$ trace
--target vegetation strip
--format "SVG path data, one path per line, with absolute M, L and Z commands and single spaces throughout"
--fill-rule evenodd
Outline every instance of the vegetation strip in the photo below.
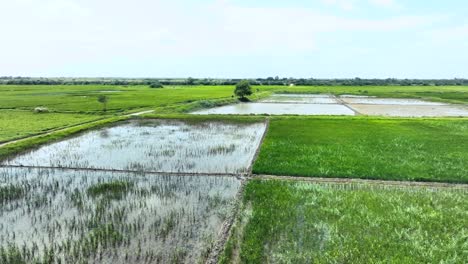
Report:
M 36 166 L 14 165 L 1 165 L 0 163 L 0 168 L 13 168 L 36 169 L 41 169 L 64 170 L 80 171 L 103 172 L 110 172 L 125 173 L 148 174 L 154 174 L 166 176 L 205 176 L 224 177 L 229 176 L 236 177 L 241 179 L 248 175 L 247 173 L 215 173 L 193 172 L 165 172 L 157 171 L 135 170 L 113 169 L 90 168 L 68 167 L 43 166 Z
M 0 141 L 0 147 L 1 147 L 24 140 L 49 134 L 59 131 L 60 131 L 75 127 L 96 122 L 101 121 L 106 119 L 106 117 L 102 118 L 84 122 L 71 125 L 62 127 L 59 127 L 51 129 L 35 134 L 25 136 L 17 138 L 12 138 L 14 139 L 8 140 Z
M 425 182 L 403 181 L 380 180 L 366 179 L 337 178 L 304 177 L 290 176 L 263 175 L 262 175 L 252 175 L 249 179 L 279 180 L 286 181 L 294 181 L 315 183 L 320 184 L 320 183 L 333 184 L 364 184 L 378 186 L 384 186 L 407 187 L 412 187 L 450 189 L 458 189 L 468 191 L 468 184 L 456 183 Z
M 64 139 L 65 138 L 91 129 L 95 129 L 106 126 L 112 123 L 125 120 L 130 117 L 115 117 L 101 120 L 86 124 L 65 129 L 42 135 L 32 137 L 28 138 L 15 142 L 0 147 L 0 162 L 14 155 L 16 155 L 28 150 L 39 147 L 45 144 Z

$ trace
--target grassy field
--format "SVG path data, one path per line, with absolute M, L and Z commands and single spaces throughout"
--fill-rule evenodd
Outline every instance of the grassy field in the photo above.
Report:
M 106 117 L 99 115 L 91 115 L 68 113 L 34 113 L 31 111 L 5 110 L 0 111 L 0 142 L 33 135 L 57 128 L 95 120 Z
M 468 257 L 468 247 L 466 242 L 468 219 L 467 193 L 462 191 L 432 190 L 413 188 L 382 188 L 363 186 L 320 185 L 301 182 L 251 180 L 246 186 L 243 201 L 243 206 L 226 247 L 220 263 L 463 263 Z
M 396 180 L 414 180 L 456 182 L 468 182 L 468 119 L 394 119 L 360 118 L 277 117 L 272 118 L 267 136 L 261 148 L 260 154 L 253 168 L 253 173 L 262 174 L 303 176 L 361 178 Z

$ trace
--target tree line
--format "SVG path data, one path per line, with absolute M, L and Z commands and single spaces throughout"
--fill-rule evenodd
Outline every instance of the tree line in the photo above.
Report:
M 235 85 L 243 79 L 222 79 L 200 78 L 166 79 L 162 78 L 45 78 L 23 77 L 8 77 L 0 77 L 0 84 L 3 85 L 121 85 L 125 86 L 134 85 L 186 85 L 190 86 L 195 85 Z M 304 78 L 290 78 L 269 77 L 265 78 L 247 79 L 251 85 L 277 85 L 284 86 L 293 85 L 316 86 L 468 86 L 468 79 L 398 79 L 394 78 L 380 79 L 363 79 L 359 78 L 345 79 L 326 79 Z

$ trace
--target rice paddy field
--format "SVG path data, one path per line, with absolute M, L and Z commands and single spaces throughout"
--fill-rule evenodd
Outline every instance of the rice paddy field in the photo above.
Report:
M 434 111 L 435 107 L 456 109 L 454 117 L 468 108 L 468 88 L 446 86 L 376 87 L 322 86 L 318 87 L 254 86 L 251 103 L 241 104 L 233 95 L 234 86 L 170 86 L 160 89 L 138 86 L 93 85 L 33 86 L 0 85 L 0 263 L 12 264 L 25 263 L 464 263 L 468 256 L 468 186 L 468 119 L 462 117 L 424 118 L 378 117 L 375 102 L 386 111 Z M 99 94 L 108 96 L 107 112 L 97 100 Z M 34 113 L 35 107 L 47 107 L 49 113 Z M 234 115 L 228 116 L 216 109 L 234 109 Z M 210 116 L 186 114 L 213 110 Z M 322 116 L 297 116 L 307 112 Z M 302 105 L 304 112 L 296 113 L 297 105 Z M 140 116 L 128 116 L 136 112 L 145 112 Z M 248 108 L 259 106 L 255 114 Z M 324 109 L 336 105 L 339 109 Z
M 464 263 L 468 257 L 467 233 L 468 219 L 468 195 L 466 191 L 423 189 L 415 187 L 397 188 L 393 187 L 377 188 L 364 185 L 330 185 L 271 180 L 251 180 L 245 188 L 242 210 L 233 229 L 231 237 L 227 244 L 221 263 Z
M 223 173 L 240 174 L 245 173 L 251 163 L 265 131 L 265 123 L 249 123 L 229 124 L 218 122 L 198 122 L 193 124 L 172 120 L 148 120 L 135 120 L 112 127 L 86 133 L 73 138 L 51 144 L 3 162 L 7 165 L 43 167 L 100 169 L 162 172 L 191 173 Z
M 81 123 L 91 118 L 101 118 L 103 114 L 103 106 L 97 102 L 98 95 L 104 95 L 109 98 L 106 114 L 123 114 L 140 110 L 154 109 L 158 113 L 166 114 L 186 112 L 237 102 L 232 93 L 235 86 L 168 86 L 161 89 L 153 89 L 148 86 L 85 85 L 0 85 L 0 116 L 2 120 L 2 126 L 0 126 L 0 141 L 6 141 L 29 135 L 46 129 L 64 127 Z M 297 86 L 293 87 L 277 86 L 256 86 L 252 89 L 256 92 L 249 99 L 254 100 L 262 99 L 273 93 L 304 93 L 311 94 L 315 93 L 340 95 L 345 94 L 375 96 L 393 98 L 414 98 L 447 103 L 468 104 L 468 88 L 463 86 L 367 86 L 363 87 L 343 86 Z M 52 114 L 46 117 L 39 115 L 33 115 L 32 111 L 37 107 L 45 107 L 55 113 L 61 113 L 88 114 L 79 118 L 75 115 L 61 116 L 53 119 Z M 20 110 L 23 112 L 18 114 L 19 119 L 10 119 L 11 110 Z M 69 120 L 63 122 L 58 120 Z

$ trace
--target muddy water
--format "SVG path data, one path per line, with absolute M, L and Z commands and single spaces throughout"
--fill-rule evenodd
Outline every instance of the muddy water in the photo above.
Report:
M 338 104 L 339 102 L 337 99 L 330 95 L 322 94 L 314 94 L 310 95 L 304 94 L 275 94 L 267 98 L 260 100 L 260 102 L 267 103 L 300 103 L 323 104 Z
M 363 115 L 390 116 L 395 117 L 462 117 L 468 117 L 468 107 L 449 105 L 382 105 L 356 104 L 350 104 L 349 106 L 359 113 Z
M 190 124 L 178 121 L 162 120 L 144 121 L 134 121 L 122 125 L 83 134 L 74 138 L 51 144 L 4 162 L 10 165 L 61 167 L 110 169 L 165 172 L 210 173 L 245 173 L 250 164 L 259 145 L 266 127 L 265 123 L 243 124 L 229 124 L 218 122 L 204 122 L 196 124 Z
M 239 103 L 241 104 L 231 105 L 214 108 L 193 112 L 192 114 L 204 115 L 209 114 L 236 114 L 240 115 L 257 114 L 282 115 L 354 115 L 354 112 L 345 106 L 337 104 L 315 104 L 293 103 Z
M 21 189 L 21 195 L 0 201 L 0 251 L 21 252 L 26 263 L 32 263 L 39 259 L 43 260 L 44 252 L 54 252 L 55 262 L 59 259 L 64 263 L 197 263 L 204 262 L 208 250 L 216 239 L 223 223 L 231 212 L 235 197 L 240 187 L 240 181 L 233 177 L 209 176 L 162 176 L 151 174 L 138 174 L 66 170 L 26 169 L 0 168 L 0 187 L 13 186 Z M 125 182 L 130 186 L 114 196 L 106 189 L 96 196 L 88 192 L 89 188 L 112 182 Z

